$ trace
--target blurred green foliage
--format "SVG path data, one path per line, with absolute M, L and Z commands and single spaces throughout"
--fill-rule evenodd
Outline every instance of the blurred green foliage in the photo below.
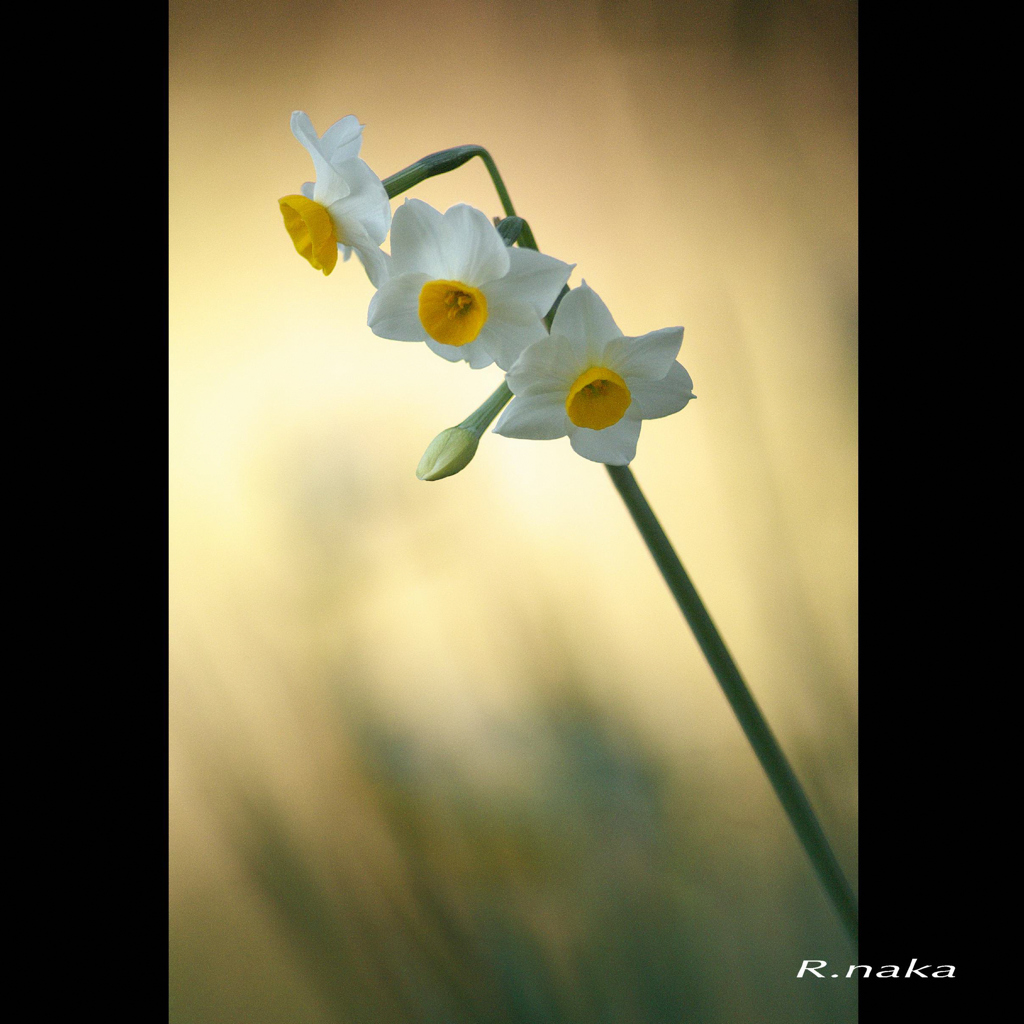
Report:
M 334 1021 L 361 1024 L 494 1021 L 515 1024 L 679 1024 L 683 1022 L 842 1022 L 855 1020 L 855 983 L 815 984 L 794 978 L 802 958 L 846 961 L 851 954 L 783 822 L 755 843 L 728 839 L 697 764 L 675 771 L 635 733 L 613 720 L 572 686 L 548 696 L 534 718 L 494 738 L 511 758 L 509 771 L 490 777 L 411 734 L 403 734 L 366 709 L 338 716 L 338 747 L 324 760 L 322 806 L 305 826 L 258 781 L 236 779 L 222 821 L 239 868 L 238 882 L 172 909 L 171 1024 L 236 1021 L 250 1024 Z

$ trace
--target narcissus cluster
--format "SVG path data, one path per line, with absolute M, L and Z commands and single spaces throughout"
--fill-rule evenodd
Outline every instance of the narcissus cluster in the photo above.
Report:
M 679 559 L 628 467 L 635 455 L 643 421 L 678 413 L 693 397 L 691 377 L 677 360 L 684 328 L 666 327 L 635 336 L 624 336 L 603 300 L 585 282 L 571 290 L 567 282 L 575 266 L 538 252 L 531 228 L 515 211 L 492 157 L 480 146 L 464 145 L 427 155 L 383 181 L 359 158 L 363 128 L 354 116 L 343 117 L 319 137 L 305 112 L 292 114 L 291 131 L 312 157 L 317 179 L 279 201 L 284 223 L 298 253 L 325 276 L 355 251 L 376 291 L 368 308 L 368 326 L 377 337 L 424 344 L 443 359 L 479 369 L 496 363 L 506 377 L 474 413 L 434 437 L 415 470 L 420 480 L 440 480 L 462 471 L 475 456 L 482 434 L 499 415 L 493 432 L 512 438 L 547 440 L 568 437 L 571 448 L 586 459 L 607 465 L 607 471 L 717 677 L 852 940 L 857 941 L 857 903 L 810 804 Z M 392 217 L 390 201 L 430 176 L 450 172 L 477 155 L 484 161 L 507 216 L 494 224 L 479 210 L 461 203 L 442 213 L 418 199 L 407 199 Z M 380 249 L 390 230 L 390 254 Z
M 418 199 L 407 199 L 392 217 L 388 189 L 359 156 L 363 128 L 353 115 L 341 118 L 319 138 L 307 114 L 294 112 L 291 131 L 312 157 L 317 179 L 279 201 L 286 228 L 298 253 L 326 276 L 355 251 L 377 291 L 368 308 L 368 327 L 381 338 L 423 343 L 442 358 L 478 369 L 495 363 L 506 372 L 506 391 L 493 397 L 459 427 L 443 433 L 421 463 L 421 479 L 438 479 L 460 470 L 473 457 L 481 431 L 511 398 L 493 431 L 508 437 L 542 440 L 567 436 L 574 451 L 591 461 L 624 466 L 634 458 L 642 421 L 677 413 L 693 396 L 690 375 L 676 360 L 684 333 L 681 327 L 666 328 L 635 337 L 624 336 L 599 296 L 585 284 L 569 291 L 566 284 L 575 266 L 520 245 L 510 246 L 484 212 L 460 203 L 442 213 Z M 390 229 L 390 255 L 380 249 Z

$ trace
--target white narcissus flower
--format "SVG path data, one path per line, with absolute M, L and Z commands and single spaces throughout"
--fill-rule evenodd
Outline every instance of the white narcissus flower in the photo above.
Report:
M 585 282 L 562 298 L 548 337 L 527 348 L 508 373 L 506 383 L 515 396 L 494 427 L 494 432 L 510 437 L 543 440 L 568 436 L 573 450 L 590 460 L 612 465 L 626 465 L 634 458 L 642 420 L 666 416 L 682 409 L 693 396 L 692 381 L 686 370 L 675 361 L 683 336 L 682 327 L 666 328 L 638 337 L 624 337 L 601 299 Z
M 332 126 L 319 138 L 308 115 L 300 110 L 291 115 L 291 130 L 313 159 L 317 181 L 303 184 L 300 195 L 291 195 L 278 200 L 286 227 L 297 251 L 315 268 L 328 276 L 336 265 L 339 248 L 345 261 L 356 251 L 372 283 L 377 287 L 387 276 L 387 257 L 379 247 L 387 236 L 391 221 L 390 201 L 381 180 L 358 155 L 361 147 L 363 127 L 354 115 L 347 115 Z
M 462 203 L 442 214 L 421 200 L 408 199 L 395 213 L 391 234 L 390 275 L 369 304 L 368 325 L 376 335 L 399 341 L 424 341 L 431 350 L 450 361 L 466 360 L 472 368 L 482 368 L 494 362 L 507 371 L 527 346 L 547 334 L 543 321 L 574 267 L 530 249 L 507 247 L 498 231 L 483 212 Z

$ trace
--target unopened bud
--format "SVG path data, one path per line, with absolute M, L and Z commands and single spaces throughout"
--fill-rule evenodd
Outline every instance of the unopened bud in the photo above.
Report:
M 510 247 L 518 240 L 525 224 L 524 220 L 517 216 L 513 216 L 502 219 L 495 218 L 495 225 L 505 244 Z
M 462 426 L 455 426 L 442 431 L 429 445 L 420 461 L 416 471 L 417 479 L 429 481 L 438 480 L 456 474 L 466 467 L 475 455 L 479 442 L 479 434 Z

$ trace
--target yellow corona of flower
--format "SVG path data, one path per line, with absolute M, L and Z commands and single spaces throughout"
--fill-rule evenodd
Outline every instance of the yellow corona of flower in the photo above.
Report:
M 356 251 L 373 285 L 378 286 L 387 278 L 387 258 L 380 248 L 391 225 L 390 203 L 382 182 L 359 156 L 363 130 L 354 114 L 343 117 L 318 138 L 308 115 L 298 110 L 291 115 L 291 131 L 313 158 L 317 181 L 304 183 L 300 194 L 285 196 L 278 201 L 286 229 L 296 249 L 313 267 L 327 275 L 334 269 L 340 252 L 344 262 Z
M 495 363 L 507 370 L 530 343 L 547 335 L 543 321 L 574 267 L 530 249 L 509 248 L 483 212 L 461 203 L 442 214 L 422 201 L 409 199 L 395 212 L 391 235 L 390 276 L 371 301 L 367 323 L 377 336 L 404 341 L 424 341 L 434 352 L 451 361 L 465 360 L 475 369 Z
M 637 337 L 624 337 L 601 298 L 584 283 L 563 297 L 552 324 L 550 337 L 529 346 L 512 367 L 505 380 L 515 396 L 494 428 L 494 432 L 510 437 L 543 440 L 568 436 L 573 449 L 587 459 L 612 465 L 626 465 L 634 458 L 642 420 L 667 416 L 682 409 L 693 396 L 690 375 L 676 360 L 683 336 L 683 327 L 667 328 Z

